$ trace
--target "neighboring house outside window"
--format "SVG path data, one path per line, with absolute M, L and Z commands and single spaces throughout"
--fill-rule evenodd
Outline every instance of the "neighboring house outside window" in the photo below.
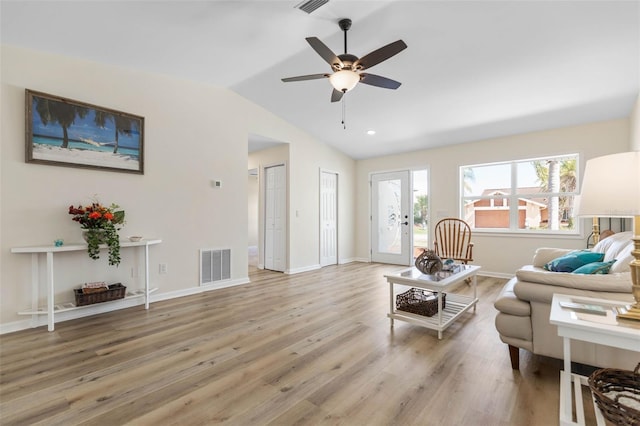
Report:
M 577 223 L 574 217 L 574 199 L 578 192 L 577 177 L 578 154 L 564 156 L 465 166 L 460 167 L 461 194 L 461 216 L 474 230 L 541 233 L 578 234 Z

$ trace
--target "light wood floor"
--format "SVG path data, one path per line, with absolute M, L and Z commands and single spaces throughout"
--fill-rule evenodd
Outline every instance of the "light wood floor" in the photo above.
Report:
M 388 309 L 388 289 L 383 274 L 399 269 L 395 266 L 355 263 L 294 275 L 252 270 L 251 284 L 152 304 L 149 311 L 138 307 L 56 324 L 56 332 L 48 333 L 45 327 L 0 336 L 0 424 L 5 425 L 45 424 L 50 425 L 189 425 L 222 423 L 234 425 L 557 425 L 560 361 L 521 354 L 521 372 L 511 370 L 507 347 L 500 341 L 493 323 L 496 312 L 492 304 L 505 279 L 479 278 L 480 301 L 476 314 L 467 313 L 438 339 L 434 331 L 398 321 L 392 330 L 386 317 Z

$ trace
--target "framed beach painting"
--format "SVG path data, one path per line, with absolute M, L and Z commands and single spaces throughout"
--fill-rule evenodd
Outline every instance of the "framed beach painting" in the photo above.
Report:
M 72 167 L 87 168 L 143 174 L 144 170 L 144 118 L 139 116 L 52 95 L 26 89 L 26 162 Z

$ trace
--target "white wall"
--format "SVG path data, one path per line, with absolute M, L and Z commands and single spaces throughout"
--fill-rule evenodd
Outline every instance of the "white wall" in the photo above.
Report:
M 448 215 L 457 216 L 459 191 L 457 186 L 459 166 L 490 162 L 514 160 L 573 153 L 580 154 L 580 171 L 588 158 L 629 150 L 629 119 L 617 120 L 479 141 L 458 145 L 360 161 L 357 165 L 357 214 L 360 219 L 357 223 L 357 257 L 365 259 L 369 257 L 370 234 L 369 225 L 369 191 L 368 181 L 370 172 L 394 170 L 406 168 L 430 168 L 430 190 L 429 195 L 431 233 L 437 218 L 435 212 L 444 212 Z M 567 238 L 489 235 L 477 233 L 473 235 L 475 264 L 482 265 L 484 273 L 511 274 L 522 265 L 530 262 L 536 248 L 542 246 L 584 248 L 590 228 L 581 239 Z
M 339 174 L 338 191 L 338 221 L 339 225 L 338 246 L 339 263 L 345 263 L 353 260 L 355 253 L 355 224 L 358 219 L 355 212 L 355 161 L 347 157 L 335 158 L 330 148 L 325 145 L 317 145 L 315 150 L 306 149 L 299 145 L 291 146 L 291 166 L 289 172 L 289 179 L 292 193 L 296 193 L 300 196 L 291 199 L 290 208 L 292 241 L 298 241 L 297 245 L 292 244 L 290 268 L 292 272 L 303 269 L 307 265 L 315 265 L 319 267 L 320 248 L 319 244 L 320 238 L 319 226 L 320 214 L 320 169 L 332 170 Z
M 301 218 L 290 225 L 291 267 L 302 269 L 317 264 L 318 244 L 317 226 L 310 225 L 316 218 L 318 167 L 339 169 L 352 188 L 347 193 L 352 197 L 355 165 L 351 159 L 324 145 L 270 113 L 228 90 L 177 79 L 2 45 L 1 123 L 0 288 L 0 327 L 11 328 L 27 317 L 17 316 L 16 311 L 30 307 L 30 255 L 10 254 L 11 247 L 48 244 L 58 237 L 68 241 L 80 241 L 80 229 L 67 213 L 68 205 L 89 202 L 95 193 L 103 203 L 117 202 L 126 210 L 127 224 L 120 235 L 138 234 L 163 238 L 163 244 L 151 248 L 151 279 L 160 289 L 156 297 L 167 297 L 197 291 L 200 248 L 232 248 L 232 282 L 247 282 L 247 202 L 247 137 L 253 132 L 292 144 L 291 170 L 294 180 L 290 193 L 292 209 L 300 209 Z M 24 92 L 26 88 L 85 102 L 145 117 L 145 175 L 140 175 L 25 163 L 24 156 Z M 56 279 L 57 301 L 72 300 L 72 288 L 83 282 L 101 280 L 139 286 L 140 278 L 131 278 L 131 255 L 123 250 L 123 263 L 119 268 L 109 267 L 101 261 L 93 262 L 83 253 L 56 257 Z M 344 218 L 351 230 L 354 216 L 352 207 L 346 207 Z M 168 264 L 168 274 L 158 275 L 158 263 Z M 353 257 L 353 244 L 343 244 L 342 251 Z M 209 185 L 212 178 L 223 182 L 222 188 L 215 189 Z
M 248 178 L 248 247 L 258 246 L 258 197 L 259 193 L 258 180 L 257 176 L 250 175 Z
M 630 118 L 630 145 L 629 150 L 634 151 L 640 151 L 640 93 L 637 98 L 632 112 Z

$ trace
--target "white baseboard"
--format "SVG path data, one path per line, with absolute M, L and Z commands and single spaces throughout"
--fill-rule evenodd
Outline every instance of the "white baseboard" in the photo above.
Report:
M 152 302 L 177 298 L 201 293 L 218 289 L 226 288 L 249 283 L 250 281 L 248 277 L 238 279 L 222 281 L 214 284 L 206 285 L 163 293 L 156 295 L 152 295 Z
M 321 268 L 320 264 L 315 264 L 317 265 L 312 265 L 300 268 L 293 269 L 289 269 L 285 271 L 285 274 L 294 274 L 316 270 Z
M 508 279 L 512 278 L 515 275 L 513 274 L 499 272 L 485 271 L 481 269 L 478 273 L 479 276 Z
M 32 326 L 30 319 L 21 320 L 0 325 L 0 335 L 10 333 L 27 329 L 37 327 L 37 325 Z M 45 319 L 44 325 L 46 325 L 46 317 Z
M 144 298 L 130 298 L 126 299 L 94 304 L 80 307 L 71 311 L 58 312 L 54 313 L 55 321 L 57 323 L 99 314 L 127 308 L 139 305 L 144 304 Z M 0 335 L 3 334 L 42 326 L 46 326 L 48 322 L 46 313 L 32 316 L 25 316 L 26 319 L 0 325 Z
M 58 323 L 93 315 L 114 311 L 144 304 L 144 297 L 134 298 L 101 303 L 86 306 L 70 311 L 55 313 L 55 323 Z M 150 295 L 150 303 L 182 297 L 218 289 L 246 284 L 250 282 L 248 276 L 244 278 L 219 282 L 213 285 L 197 287 Z M 47 325 L 47 315 L 41 314 L 36 316 L 34 321 L 30 316 L 25 319 L 0 325 L 0 335 L 18 331 Z M 154 308 L 151 304 L 150 309 Z
M 357 262 L 361 261 L 356 258 L 345 258 L 343 259 L 339 259 L 338 263 L 342 265 L 342 264 L 346 264 L 356 262 Z

